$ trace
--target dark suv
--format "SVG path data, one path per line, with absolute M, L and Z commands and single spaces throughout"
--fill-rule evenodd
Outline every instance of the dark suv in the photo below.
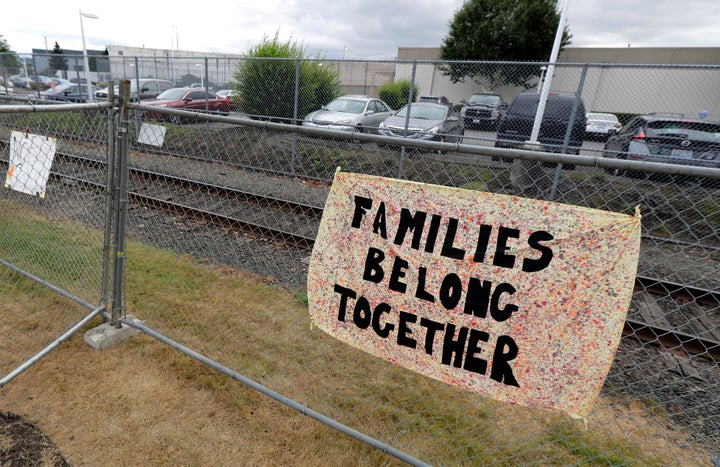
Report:
M 603 157 L 698 166 L 714 168 L 720 168 L 720 123 L 697 118 L 688 118 L 680 115 L 662 114 L 649 114 L 634 117 L 616 134 L 609 137 L 604 148 Z M 633 177 L 642 176 L 642 172 L 623 172 L 616 170 L 607 170 L 616 175 L 624 175 Z
M 152 99 L 156 98 L 161 93 L 169 89 L 174 87 L 172 82 L 168 80 L 158 79 L 140 79 L 140 93 L 139 100 Z M 130 91 L 131 101 L 135 102 L 138 100 L 137 89 L 138 80 L 132 79 L 130 82 Z M 106 88 L 95 91 L 95 99 L 108 99 L 108 91 Z M 116 97 L 119 96 L 119 86 L 116 85 L 114 91 Z
M 507 109 L 507 105 L 499 94 L 482 93 L 475 93 L 467 100 L 462 100 L 461 116 L 463 117 L 466 129 L 475 127 L 479 128 L 486 127 L 496 130 L 500 121 L 504 115 Z
M 573 95 L 554 93 L 549 93 L 538 134 L 538 141 L 547 152 L 564 152 L 570 154 L 579 154 L 584 138 L 586 127 L 586 111 L 582 99 Z M 537 92 L 532 91 L 518 94 L 508 108 L 498 127 L 495 147 L 502 148 L 520 148 L 530 139 L 540 96 Z M 574 111 L 574 115 L 567 148 L 563 148 L 566 135 Z

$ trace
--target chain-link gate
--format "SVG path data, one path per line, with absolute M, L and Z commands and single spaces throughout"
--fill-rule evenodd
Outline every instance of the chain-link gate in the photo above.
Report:
M 0 326 L 2 330 L 2 377 L 0 386 L 8 382 L 98 315 L 105 313 L 110 245 L 108 197 L 110 180 L 108 176 L 108 104 L 78 104 L 60 107 L 25 102 L 21 103 L 10 101 L 10 105 L 0 107 L 0 120 L 2 124 L 2 161 L 5 174 L 0 213 L 1 283 L 4 298 Z M 79 141 L 84 145 L 84 150 L 76 151 Z
M 321 96 L 320 108 L 339 94 L 378 96 L 384 83 L 408 81 L 394 109 L 422 97 L 450 100 L 447 114 L 464 123 L 462 137 L 451 142 L 449 132 L 414 129 L 408 116 L 394 135 L 337 121 L 323 125 L 302 125 L 320 97 L 303 79 L 309 71 L 304 60 L 237 60 L 232 63 L 206 59 L 202 61 L 205 88 L 224 86 L 238 76 L 246 79 L 230 109 L 204 114 L 144 102 L 128 104 L 128 119 L 119 126 L 127 140 L 127 243 L 124 247 L 122 310 L 141 318 L 143 325 L 123 320 L 262 393 L 407 462 L 444 465 L 543 464 L 697 465 L 710 462 L 720 453 L 719 329 L 720 297 L 718 293 L 720 170 L 712 162 L 720 159 L 720 133 L 711 124 L 719 116 L 715 67 L 611 66 L 604 64 L 558 64 L 551 94 L 570 97 L 566 118 L 586 120 L 585 112 L 612 113 L 626 126 L 593 138 L 584 134 L 576 145 L 566 123 L 558 135 L 540 135 L 529 145 L 511 135 L 532 129 L 532 119 L 499 135 L 518 94 L 539 93 L 544 64 L 322 61 L 322 68 L 335 68 L 343 92 Z M 641 255 L 633 298 L 618 355 L 586 427 L 563 416 L 486 400 L 352 350 L 311 326 L 303 296 L 309 257 L 332 176 L 339 166 L 341 170 L 553 201 L 630 214 L 639 206 L 643 225 Z M 197 59 L 159 62 L 124 57 L 126 78 L 171 78 L 181 70 L 196 71 Z M 483 113 L 460 101 L 474 94 L 500 95 L 505 104 Z M 102 212 L 107 202 L 101 195 L 92 201 L 82 198 L 82 212 Z M 279 107 L 277 93 L 262 93 L 267 82 L 288 82 Z M 251 108 L 243 106 L 243 85 L 260 95 Z M 453 82 L 453 72 L 466 72 L 483 71 L 474 78 Z M 649 156 L 666 156 L 666 161 L 638 157 L 637 144 L 645 144 Z M 480 121 L 495 110 L 501 117 L 497 123 Z M 677 141 L 681 147 L 656 146 L 657 141 Z M 164 63 L 166 74 L 149 72 Z M 54 220 L 60 210 L 41 214 Z M 74 152 L 91 151 L 82 143 Z

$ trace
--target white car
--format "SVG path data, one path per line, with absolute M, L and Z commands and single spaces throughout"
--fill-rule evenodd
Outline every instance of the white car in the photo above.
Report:
M 619 121 L 616 115 L 608 113 L 598 113 L 592 112 L 587 114 L 587 119 L 585 135 L 587 139 L 594 139 L 607 140 L 608 137 L 619 132 L 622 126 Z
M 230 98 L 231 99 L 234 97 L 238 97 L 239 95 L 236 90 L 228 89 L 224 89 L 217 91 L 215 94 L 220 97 Z
M 8 80 L 8 81 L 3 80 L 5 79 L 0 79 L 0 95 L 6 95 L 8 96 L 13 95 L 14 90 L 14 86 L 12 82 Z

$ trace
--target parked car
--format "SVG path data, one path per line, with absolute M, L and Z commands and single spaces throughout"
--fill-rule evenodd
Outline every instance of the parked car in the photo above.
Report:
M 475 93 L 467 100 L 461 100 L 462 107 L 460 111 L 462 117 L 466 128 L 488 128 L 496 130 L 500 121 L 504 115 L 507 109 L 507 105 L 501 95 L 489 93 Z
M 35 90 L 41 90 L 39 91 L 45 90 L 50 88 L 53 82 L 53 78 L 47 76 L 40 75 L 36 76 L 31 77 L 30 87 Z
M 168 80 L 158 79 L 139 79 L 141 80 L 130 80 L 130 89 L 131 101 L 134 101 L 158 98 L 160 94 L 175 87 L 172 82 Z M 138 81 L 140 85 L 140 91 L 138 94 Z
M 607 140 L 608 137 L 618 132 L 622 126 L 619 121 L 616 115 L 609 113 L 598 113 L 592 112 L 587 114 L 586 119 L 586 128 L 585 135 L 586 139 L 590 139 Z
M 10 80 L 16 88 L 30 88 L 32 83 L 32 79 L 24 75 L 19 74 L 17 75 L 11 75 Z
M 392 114 L 391 108 L 382 100 L 361 95 L 346 95 L 335 99 L 321 108 L 308 114 L 302 122 L 302 126 L 324 128 L 343 131 L 376 132 L 379 124 Z
M 12 95 L 14 92 L 14 87 L 13 83 L 8 78 L 7 82 L 4 78 L 0 77 L 0 95 Z
M 537 141 L 548 152 L 562 152 L 566 135 L 569 127 L 570 131 L 566 154 L 579 154 L 584 138 L 586 127 L 586 113 L 584 103 L 581 98 L 571 95 L 551 92 L 548 97 L 540 125 Z M 510 104 L 506 113 L 498 125 L 497 136 L 494 146 L 500 148 L 522 148 L 526 142 L 530 139 L 540 98 L 540 94 L 534 91 L 519 93 Z M 575 167 L 567 164 L 567 170 Z M 499 160 L 497 156 L 492 160 Z
M 405 106 L 380 124 L 378 131 L 381 135 L 407 138 L 419 140 L 461 143 L 464 136 L 464 126 L 459 114 L 453 107 L 443 104 L 424 102 L 418 102 Z
M 215 94 L 220 97 L 227 98 L 230 102 L 230 107 L 232 111 L 240 111 L 240 96 L 238 92 L 232 89 L 223 89 L 216 92 Z
M 87 85 L 71 83 L 69 84 L 59 85 L 41 92 L 39 94 L 40 99 L 66 102 L 83 103 L 88 101 L 88 92 Z M 91 93 L 94 93 L 99 88 L 91 85 Z M 31 94 L 27 98 L 35 98 L 35 94 Z
M 50 81 L 56 85 L 72 84 L 73 83 L 69 80 L 63 78 L 55 77 L 50 77 Z
M 72 83 L 79 84 L 85 84 L 87 83 L 87 79 L 83 77 L 73 77 L 68 80 Z M 96 81 L 91 80 L 90 83 L 92 85 L 97 85 Z
M 130 80 L 130 89 L 131 101 L 135 102 L 139 100 L 151 99 L 155 98 L 161 93 L 174 87 L 173 83 L 168 80 L 146 78 L 144 79 L 136 80 L 134 79 Z M 108 99 L 108 88 L 103 88 L 94 93 L 97 99 Z M 114 86 L 114 94 L 117 98 L 119 95 L 119 85 Z M 138 97 L 138 80 L 140 85 L 140 94 Z
M 720 168 L 720 123 L 694 118 L 663 114 L 650 114 L 637 116 L 631 120 L 616 134 L 609 137 L 604 147 L 603 156 L 613 158 L 716 168 Z M 643 173 L 631 171 L 621 171 L 615 169 L 607 171 L 615 175 L 624 175 L 638 178 Z
M 239 95 L 236 90 L 228 89 L 221 89 L 223 90 L 218 90 L 215 94 L 220 97 L 224 97 L 227 98 L 239 96 Z
M 230 101 L 225 98 L 219 97 L 213 93 L 207 92 L 203 89 L 193 88 L 172 88 L 165 91 L 160 94 L 154 99 L 140 101 L 141 105 L 190 111 L 215 113 L 228 115 L 230 111 Z M 174 123 L 179 123 L 183 120 L 178 117 L 159 112 L 145 111 L 145 116 L 150 119 L 161 121 L 170 121 Z
M 451 106 L 453 105 L 451 101 L 445 96 L 423 95 L 421 95 L 416 98 L 416 102 L 430 102 L 442 104 L 446 105 Z

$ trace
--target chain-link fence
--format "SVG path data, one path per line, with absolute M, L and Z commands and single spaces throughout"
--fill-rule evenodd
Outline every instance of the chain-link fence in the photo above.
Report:
M 3 340 L 1 365 L 3 376 L 34 361 L 97 314 L 105 311 L 107 293 L 109 240 L 106 227 L 108 211 L 106 207 L 108 128 L 108 104 L 81 104 L 45 109 L 5 100 L 0 120 L 4 184 L 2 199 L 0 239 L 3 312 L 0 317 Z M 71 157 L 91 161 L 81 172 Z
M 147 332 L 287 404 L 410 463 L 447 465 L 542 464 L 710 465 L 720 452 L 718 284 L 720 203 L 720 133 L 712 122 L 720 118 L 716 67 L 547 64 L 178 59 L 123 58 L 121 67 L 110 60 L 110 75 L 137 80 L 186 78 L 183 84 L 199 83 L 208 90 L 230 87 L 239 95 L 215 110 L 203 96 L 201 116 L 177 104 L 129 103 L 116 138 L 128 142 L 127 161 L 127 244 L 122 248 L 125 279 L 119 308 L 140 318 Z M 639 206 L 643 217 L 642 245 L 636 287 L 620 347 L 602 393 L 585 425 L 562 416 L 486 400 L 355 351 L 310 326 L 304 293 L 309 257 L 332 176 L 338 167 L 348 171 L 546 200 L 630 214 Z M 41 293 L 24 270 L 92 303 L 102 302 L 107 272 L 104 263 L 106 216 L 123 209 L 121 202 L 108 203 L 106 189 L 90 190 L 87 180 L 105 186 L 113 146 L 105 143 L 114 123 L 102 110 L 45 113 L 36 105 L 32 113 L 1 109 L 3 163 L 9 166 L 11 130 L 56 136 L 58 150 L 74 160 L 55 161 L 44 200 L 3 189 L 2 282 L 17 317 L 38 314 L 30 298 Z M 391 112 L 375 123 L 358 124 L 354 114 L 335 117 L 329 104 L 337 96 L 368 103 L 383 94 L 381 86 L 403 82 L 394 109 L 411 100 L 426 100 L 397 117 Z M 544 119 L 536 123 L 534 116 L 547 72 L 553 73 Z M 620 123 L 587 127 L 588 113 L 614 114 Z M 24 328 L 7 321 L 3 335 L 25 340 Z M 38 230 L 72 241 L 54 244 L 51 255 Z M 422 108 L 443 110 L 429 127 L 420 124 L 433 113 L 412 114 Z M 9 370 L 28 357 L 24 354 L 2 362 Z M 361 118 L 384 113 L 384 108 L 359 111 Z M 326 116 L 306 118 L 308 113 L 323 107 Z M 582 136 L 574 133 L 576 119 L 582 124 Z

